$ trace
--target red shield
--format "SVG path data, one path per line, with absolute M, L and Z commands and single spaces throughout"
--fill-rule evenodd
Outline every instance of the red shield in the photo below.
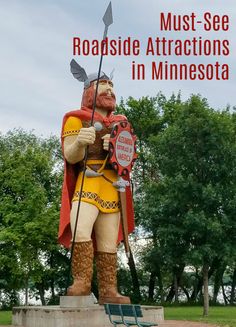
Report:
M 109 148 L 109 152 L 110 162 L 115 170 L 117 171 L 119 176 L 126 175 L 130 172 L 132 168 L 137 157 L 136 148 L 136 137 L 131 126 L 129 122 L 119 122 L 114 126 L 110 136 Z

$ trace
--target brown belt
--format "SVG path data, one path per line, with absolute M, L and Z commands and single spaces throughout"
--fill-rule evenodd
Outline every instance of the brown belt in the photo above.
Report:
M 102 167 L 102 164 L 88 164 L 87 166 L 92 169 L 92 170 L 97 171 Z M 106 170 L 111 170 L 112 168 L 111 164 L 107 163 L 104 168 Z

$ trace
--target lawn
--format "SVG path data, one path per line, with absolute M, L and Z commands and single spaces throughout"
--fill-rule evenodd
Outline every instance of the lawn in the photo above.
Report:
M 12 312 L 10 311 L 0 311 L 0 325 L 10 325 L 11 323 L 12 316 Z
M 185 320 L 198 321 L 205 322 L 227 327 L 236 327 L 236 307 L 224 307 L 218 306 L 220 307 L 210 307 L 209 312 L 209 316 L 205 318 L 202 317 L 202 311 L 203 311 L 202 307 L 165 307 L 164 309 L 165 315 L 165 319 L 170 320 Z
M 202 317 L 202 307 L 164 307 L 165 315 L 165 319 L 170 320 L 186 320 L 206 322 L 226 327 L 236 327 L 236 307 L 210 307 L 209 315 L 206 319 Z M 10 325 L 11 323 L 12 314 L 11 311 L 0 311 L 0 325 Z

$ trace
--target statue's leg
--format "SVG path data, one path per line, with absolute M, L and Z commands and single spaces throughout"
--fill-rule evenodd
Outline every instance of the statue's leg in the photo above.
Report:
M 91 282 L 93 271 L 93 244 L 91 239 L 91 235 L 94 223 L 97 217 L 99 210 L 93 205 L 85 202 L 81 202 L 79 216 L 77 226 L 74 248 L 72 258 L 72 274 L 74 282 L 67 290 L 67 295 L 73 296 L 88 295 L 91 293 Z M 72 236 L 74 232 L 75 223 L 78 205 L 78 201 L 74 201 L 72 204 L 71 215 L 71 222 Z
M 121 303 L 125 304 L 130 303 L 129 297 L 123 296 L 117 292 L 117 241 L 119 228 L 120 214 L 118 213 L 114 213 L 108 214 L 100 213 L 96 221 L 94 226 L 96 238 L 97 247 L 96 260 L 98 281 L 99 295 L 99 304 L 110 303 Z

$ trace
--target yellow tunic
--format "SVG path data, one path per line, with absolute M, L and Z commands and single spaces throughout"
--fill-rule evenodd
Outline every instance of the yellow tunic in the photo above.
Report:
M 81 200 L 92 204 L 96 206 L 101 212 L 107 213 L 111 213 L 118 212 L 120 208 L 118 193 L 116 189 L 112 184 L 112 182 L 117 181 L 117 174 L 114 170 L 110 169 L 105 169 L 102 167 L 97 172 L 102 172 L 104 176 L 94 177 L 89 177 L 85 176 L 84 181 Z M 77 135 L 82 127 L 83 127 L 82 122 L 79 118 L 75 117 L 69 117 L 66 122 L 64 128 L 62 137 Z M 74 194 L 72 201 L 78 201 L 81 187 L 82 171 L 78 176 L 75 189 Z M 87 166 L 97 164 L 105 166 L 107 158 L 104 160 L 87 160 Z

